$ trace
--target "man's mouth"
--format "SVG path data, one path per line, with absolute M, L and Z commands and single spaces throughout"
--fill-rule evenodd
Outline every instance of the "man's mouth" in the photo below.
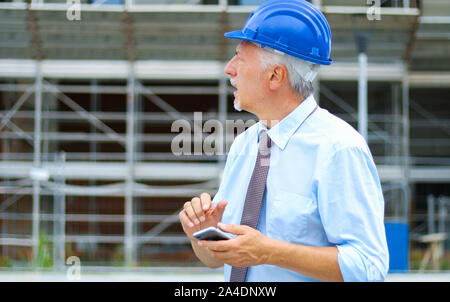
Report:
M 234 79 L 232 78 L 230 78 L 230 82 L 233 87 L 237 89 L 237 85 Z
M 230 78 L 230 82 L 232 86 L 236 89 L 233 94 L 234 94 L 235 99 L 237 99 L 238 95 L 238 90 L 237 85 L 234 79 L 232 78 Z

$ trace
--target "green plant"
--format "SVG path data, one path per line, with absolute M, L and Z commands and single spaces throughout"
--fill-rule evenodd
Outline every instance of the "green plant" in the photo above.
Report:
M 117 246 L 116 246 L 110 257 L 112 267 L 113 266 L 123 266 L 124 264 L 124 253 L 123 246 L 119 245 Z
M 12 264 L 10 259 L 6 256 L 0 256 L 0 267 L 12 267 Z
M 53 244 L 48 242 L 47 239 L 46 234 L 42 232 L 40 232 L 39 237 L 38 251 L 37 258 L 37 262 L 34 266 L 41 268 L 48 268 L 53 267 L 53 260 L 52 256 Z

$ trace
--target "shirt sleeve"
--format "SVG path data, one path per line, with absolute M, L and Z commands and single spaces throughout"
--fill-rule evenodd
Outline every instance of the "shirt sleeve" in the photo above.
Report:
M 376 168 L 369 150 L 358 146 L 352 146 L 337 150 L 332 157 L 323 164 L 318 174 L 317 181 L 317 198 L 320 216 L 329 242 L 337 246 L 338 252 L 338 262 L 344 281 L 383 281 L 387 275 L 389 258 L 384 227 L 384 201 L 381 186 Z

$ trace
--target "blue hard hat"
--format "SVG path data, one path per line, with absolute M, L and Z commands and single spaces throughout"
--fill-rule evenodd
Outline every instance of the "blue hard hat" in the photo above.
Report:
M 329 65 L 333 62 L 330 57 L 331 45 L 331 31 L 328 23 L 325 17 L 320 10 L 308 2 L 303 0 L 268 0 L 251 13 L 243 29 L 225 33 L 224 36 L 228 38 L 244 40 L 260 44 L 263 47 L 267 46 L 301 59 L 314 63 L 324 65 Z

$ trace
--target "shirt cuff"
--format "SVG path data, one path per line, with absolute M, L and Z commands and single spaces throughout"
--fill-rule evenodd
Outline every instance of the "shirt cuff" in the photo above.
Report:
M 343 278 L 345 282 L 356 282 L 379 281 L 384 281 L 385 277 L 376 267 L 375 265 L 371 263 L 366 259 L 353 247 L 349 245 L 337 245 L 338 253 L 338 262 L 341 272 Z

